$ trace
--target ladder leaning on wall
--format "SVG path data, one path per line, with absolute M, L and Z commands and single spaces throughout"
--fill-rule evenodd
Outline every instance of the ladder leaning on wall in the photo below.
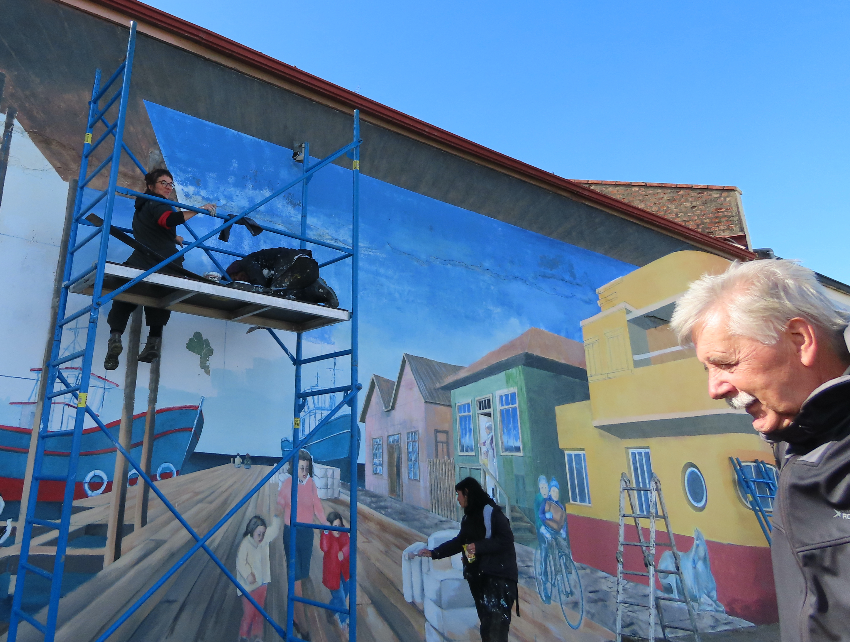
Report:
M 682 572 L 680 555 L 676 547 L 658 476 L 653 473 L 648 487 L 634 487 L 625 472 L 621 475 L 619 505 L 619 539 L 617 556 L 616 629 L 616 641 L 621 642 L 623 638 L 623 609 L 626 605 L 648 609 L 648 641 L 654 642 L 656 638 L 656 613 L 660 625 L 663 639 L 668 640 L 668 629 L 691 632 L 695 642 L 701 642 L 693 606 L 688 599 L 686 589 L 682 597 L 663 594 L 656 587 L 656 576 L 661 575 L 676 575 L 682 587 L 686 586 Z M 648 578 L 648 603 L 631 602 L 624 597 L 625 575 Z M 665 620 L 662 605 L 664 601 L 686 604 L 690 627 L 671 624 Z M 624 565 L 625 546 L 638 546 L 642 554 L 645 570 L 625 570 Z M 659 569 L 655 560 L 657 546 L 669 547 L 672 552 L 675 570 Z M 625 538 L 626 519 L 632 520 L 637 533 L 638 541 L 630 541 Z M 663 520 L 669 541 L 658 541 L 656 523 L 659 518 Z M 649 541 L 644 538 L 643 529 L 649 527 Z M 626 511 L 626 497 L 629 501 L 629 510 Z

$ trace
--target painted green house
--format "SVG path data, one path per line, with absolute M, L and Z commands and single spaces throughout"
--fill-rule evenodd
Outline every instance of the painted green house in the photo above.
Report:
M 556 478 L 563 487 L 567 481 L 565 455 L 559 447 L 555 410 L 556 406 L 589 399 L 583 344 L 540 329 L 532 328 L 445 380 L 441 388 L 451 391 L 455 467 L 458 479 L 474 476 L 502 503 L 506 493 L 511 504 L 519 507 L 532 523 L 534 502 L 540 475 Z M 483 470 L 482 464 L 497 478 L 492 480 Z

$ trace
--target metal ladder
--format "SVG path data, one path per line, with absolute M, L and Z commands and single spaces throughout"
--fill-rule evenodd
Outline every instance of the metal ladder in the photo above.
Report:
M 693 634 L 695 642 L 701 642 L 693 606 L 687 598 L 687 591 L 681 568 L 680 556 L 676 547 L 658 476 L 653 473 L 648 487 L 634 487 L 627 475 L 623 472 L 620 483 L 619 510 L 619 539 L 617 556 L 616 629 L 616 642 L 622 642 L 622 625 L 624 606 L 647 607 L 649 614 L 649 642 L 655 642 L 655 624 L 657 612 L 663 640 L 669 640 L 668 629 L 686 631 Z M 628 601 L 623 597 L 624 575 L 648 577 L 649 595 L 647 604 Z M 661 605 L 665 601 L 686 604 L 691 627 L 675 625 L 666 622 Z M 659 573 L 676 575 L 685 591 L 685 596 L 680 598 L 660 593 L 656 587 L 656 577 Z M 626 546 L 639 546 L 643 556 L 645 571 L 624 569 L 624 551 Z M 658 569 L 655 562 L 656 546 L 669 547 L 673 554 L 675 570 Z M 638 535 L 638 541 L 628 541 L 625 537 L 625 524 L 627 519 L 632 519 Z M 657 519 L 663 519 L 669 541 L 656 541 L 656 523 Z M 648 521 L 649 541 L 644 539 L 642 521 Z M 626 511 L 626 496 L 629 501 L 629 512 Z
M 46 407 L 39 423 L 31 487 L 26 506 L 16 584 L 7 639 L 15 642 L 22 622 L 36 628 L 47 642 L 55 640 L 83 426 L 86 416 L 95 423 L 144 482 L 195 540 L 195 544 L 134 603 L 129 607 L 96 639 L 103 642 L 128 619 L 201 548 L 287 642 L 299 641 L 293 633 L 293 615 L 295 602 L 349 615 L 349 642 L 357 639 L 356 589 L 357 523 L 357 461 L 359 446 L 357 417 L 358 375 L 358 301 L 360 134 L 359 112 L 355 109 L 352 141 L 320 161 L 312 160 L 305 143 L 296 161 L 303 163 L 302 175 L 234 217 L 216 216 L 224 221 L 216 228 L 200 236 L 184 224 L 193 239 L 175 254 L 106 295 L 102 292 L 110 228 L 126 231 L 111 225 L 116 195 L 139 196 L 139 192 L 118 186 L 119 164 L 125 153 L 143 175 L 147 171 L 123 141 L 136 37 L 136 22 L 131 23 L 126 58 L 106 82 L 101 82 L 101 72 L 97 69 L 89 106 L 80 171 L 64 266 L 51 353 L 44 375 L 47 382 Z M 338 251 L 340 255 L 320 264 L 320 268 L 342 260 L 351 259 L 351 348 L 309 357 L 302 356 L 302 330 L 297 331 L 294 355 L 272 329 L 265 328 L 295 367 L 294 422 L 297 426 L 309 396 L 342 392 L 343 398 L 310 432 L 299 439 L 293 433 L 293 451 L 283 458 L 204 535 L 198 534 L 159 489 L 145 471 L 109 431 L 87 402 L 99 311 L 117 295 L 192 249 L 199 248 L 219 269 L 225 281 L 231 280 L 212 252 L 239 257 L 243 254 L 204 245 L 206 241 L 273 199 L 300 184 L 302 188 L 301 234 L 263 224 L 263 230 L 300 241 L 302 249 L 308 243 Z M 210 539 L 302 448 L 314 441 L 346 405 L 351 411 L 351 434 L 350 527 L 336 527 L 292 521 L 292 550 L 296 528 L 334 530 L 349 533 L 351 594 L 348 607 L 344 609 L 294 595 L 294 563 L 289 568 L 286 623 L 278 624 L 255 600 L 207 545 Z M 307 185 L 314 174 L 343 156 L 352 159 L 352 247 L 341 246 L 307 236 Z M 322 390 L 301 390 L 302 365 L 349 356 L 351 377 L 349 384 Z M 40 481 L 64 482 L 65 488 L 59 521 L 36 518 L 35 513 Z M 35 527 L 57 531 L 56 553 L 52 572 L 28 562 Z M 23 610 L 24 594 L 33 590 L 28 575 L 37 575 L 50 581 L 51 588 L 44 623 Z M 71 446 L 66 474 L 52 475 L 43 473 L 45 452 L 56 437 L 71 437 Z M 73 429 L 50 430 L 50 400 L 61 398 L 71 399 L 76 407 Z M 61 352 L 63 333 L 75 319 L 88 318 L 84 348 L 68 354 Z M 76 284 L 93 276 L 92 296 L 87 306 L 68 313 L 69 296 Z M 74 256 L 91 242 L 98 244 L 97 259 L 73 274 Z M 84 204 L 85 191 L 97 174 L 109 168 L 108 187 Z M 97 147 L 112 140 L 112 149 L 106 159 L 89 174 L 89 161 Z M 69 382 L 61 368 L 76 359 L 82 361 L 79 381 Z M 105 204 L 104 217 L 98 226 L 86 221 L 86 215 L 102 200 Z M 156 197 L 148 198 L 187 210 L 202 212 L 197 207 Z M 293 484 L 291 514 L 297 517 L 297 484 Z M 107 121 L 106 113 L 116 104 L 119 112 L 112 122 Z M 93 129 L 101 125 L 106 130 L 96 137 Z
M 753 511 L 765 537 L 770 546 L 772 527 L 769 517 L 776 496 L 777 488 L 776 477 L 770 474 L 767 463 L 759 460 L 752 461 L 754 473 L 749 473 L 738 457 L 729 457 L 737 478 L 745 490 L 746 494 L 746 500 Z M 759 492 L 762 488 L 765 492 Z

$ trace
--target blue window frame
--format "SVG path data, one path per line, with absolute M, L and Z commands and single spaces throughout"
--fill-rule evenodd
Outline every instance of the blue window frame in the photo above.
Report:
M 686 497 L 693 510 L 702 511 L 707 503 L 707 488 L 704 476 L 695 464 L 688 462 L 683 469 L 683 483 Z
M 474 454 L 475 450 L 475 441 L 473 433 L 471 406 L 470 402 L 457 404 L 458 426 L 458 454 Z
M 765 512 L 772 513 L 778 482 L 778 472 L 775 466 L 762 462 L 740 462 L 746 477 L 750 479 L 755 486 L 755 490 L 758 495 L 758 500 Z M 736 476 L 736 486 L 741 500 L 748 509 L 753 509 L 747 499 L 748 493 L 746 489 Z
M 501 450 L 503 454 L 522 454 L 522 447 L 516 390 L 498 394 L 499 406 L 499 418 L 501 442 Z
M 630 449 L 629 452 L 632 470 L 632 480 L 635 487 L 644 488 L 649 488 L 652 477 L 652 470 L 650 453 L 649 449 Z M 638 506 L 635 508 L 642 514 L 648 515 L 650 510 L 650 503 L 651 491 L 636 491 Z
M 372 454 L 373 462 L 372 466 L 373 470 L 373 474 L 379 475 L 383 475 L 383 442 L 381 437 L 372 439 Z
M 591 501 L 587 469 L 586 454 L 582 451 L 565 451 L 567 471 L 568 491 L 568 498 L 570 503 L 579 504 L 590 505 Z
M 419 431 L 412 431 L 407 433 L 407 453 L 408 479 L 413 480 L 420 480 L 419 463 Z

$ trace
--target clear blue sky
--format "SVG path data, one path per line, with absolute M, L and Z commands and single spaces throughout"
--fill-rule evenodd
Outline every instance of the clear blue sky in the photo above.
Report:
M 850 267 L 845 257 L 850 228 L 850 207 L 845 196 L 850 164 L 850 4 L 844 0 L 809 3 L 773 2 L 609 2 L 541 1 L 525 4 L 501 2 L 371 2 L 246 0 L 236 3 L 205 0 L 149 0 L 150 4 L 377 101 L 520 160 L 567 178 L 733 185 L 740 187 L 753 243 L 850 284 Z

